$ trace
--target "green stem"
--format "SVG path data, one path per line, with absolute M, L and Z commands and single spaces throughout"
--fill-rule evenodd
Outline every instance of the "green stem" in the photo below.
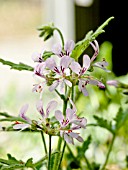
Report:
M 47 154 L 47 149 L 45 140 L 43 132 L 41 130 L 41 134 L 44 146 L 45 154 Z
M 48 161 L 48 170 L 50 170 L 50 166 L 51 154 L 51 135 L 49 135 L 49 148 Z
M 91 166 L 89 161 L 88 160 L 86 156 L 84 156 L 84 158 L 86 162 L 87 166 L 89 170 L 93 170 Z
M 61 38 L 62 44 L 62 48 L 64 48 L 64 40 L 63 36 L 61 32 L 58 28 L 55 28 L 58 32 Z
M 58 170 L 60 169 L 61 164 L 65 150 L 66 145 L 66 141 L 65 140 L 64 144 L 61 156 L 58 167 Z
M 111 143 L 109 147 L 108 153 L 107 153 L 105 161 L 101 169 L 101 170 L 105 170 L 105 168 L 107 164 L 110 154 L 111 153 L 114 142 L 115 141 L 116 133 L 114 133 Z

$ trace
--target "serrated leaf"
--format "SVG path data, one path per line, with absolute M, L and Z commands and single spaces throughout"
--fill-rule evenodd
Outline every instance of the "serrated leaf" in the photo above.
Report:
M 114 120 L 116 121 L 116 125 L 114 126 L 116 126 L 116 130 L 118 130 L 122 127 L 120 126 L 123 126 L 125 122 L 128 118 L 128 109 L 124 111 L 122 110 L 124 109 L 120 108 Z
M 32 71 L 34 70 L 34 68 L 26 64 L 22 63 L 17 64 L 10 61 L 6 61 L 6 60 L 0 58 L 0 62 L 5 65 L 7 65 L 11 67 L 11 69 L 19 70 L 19 71 L 23 70 Z
M 25 164 L 26 167 L 33 167 L 33 158 L 30 158 L 30 160 L 29 158 Z
M 114 130 L 112 126 L 112 122 L 106 121 L 108 120 L 101 118 L 103 117 L 99 117 L 95 115 L 93 116 L 97 122 L 97 125 L 108 130 L 112 133 L 114 133 Z
M 75 59 L 77 61 L 78 59 L 81 55 L 87 48 L 90 44 L 90 42 L 94 41 L 98 35 L 104 32 L 106 32 L 102 29 L 107 25 L 108 25 L 109 21 L 113 19 L 115 17 L 111 17 L 107 19 L 93 34 L 93 31 L 89 31 L 83 40 L 78 42 L 75 47 L 71 54 L 71 57 Z

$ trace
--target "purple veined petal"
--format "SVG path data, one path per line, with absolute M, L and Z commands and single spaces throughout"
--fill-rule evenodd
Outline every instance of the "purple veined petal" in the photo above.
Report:
M 64 80 L 65 84 L 70 87 L 72 87 L 72 84 L 69 80 L 65 79 Z
M 119 83 L 117 80 L 108 80 L 106 83 L 111 86 L 113 86 L 118 87 Z
M 71 133 L 67 133 L 73 138 L 77 138 L 79 136 L 78 133 L 70 132 Z
M 17 124 L 13 126 L 13 129 L 19 129 L 23 130 L 30 127 L 30 124 L 26 124 L 20 123 L 21 124 Z
M 57 55 L 60 55 L 62 51 L 62 48 L 60 44 L 58 43 L 54 45 L 52 49 L 52 52 Z
M 70 143 L 74 145 L 74 143 L 73 138 L 66 133 L 64 133 L 64 140 L 68 143 Z
M 50 112 L 56 108 L 57 104 L 57 102 L 55 101 L 50 101 L 47 106 L 46 111 L 46 118 L 48 118 Z
M 32 54 L 32 60 L 35 62 L 41 62 L 39 63 L 43 62 L 42 55 L 42 53 L 41 53 L 36 52 Z
M 90 43 L 93 48 L 95 52 L 92 57 L 91 60 L 91 62 L 93 62 L 97 56 L 99 52 L 99 45 L 97 41 L 95 39 L 94 41 L 94 45 L 92 42 Z
M 57 66 L 55 60 L 53 58 L 49 58 L 45 61 L 46 63 L 46 67 L 53 71 L 56 71 L 54 70 Z
M 34 74 L 39 75 L 37 76 L 45 77 L 43 73 L 45 69 L 46 65 L 46 63 L 44 62 L 37 64 L 34 69 Z
M 79 91 L 80 91 L 85 95 L 83 96 L 88 96 L 88 90 L 87 92 L 86 87 L 84 83 L 80 80 L 79 79 L 79 84 L 78 85 Z
M 84 55 L 83 58 L 83 68 L 87 69 L 84 71 L 88 70 L 89 66 L 90 68 L 90 57 L 88 55 Z
M 68 68 L 68 67 L 72 60 L 69 56 L 63 56 L 61 59 L 60 63 L 60 67 L 64 68 Z
M 49 87 L 49 91 L 51 92 L 56 89 L 59 84 L 59 80 L 55 80 L 57 81 L 54 81 L 52 85 Z
M 68 40 L 64 46 L 64 50 L 69 53 L 74 49 L 75 44 L 73 40 Z
M 105 67 L 108 66 L 108 62 L 104 61 L 100 61 L 102 62 L 97 62 L 92 65 L 95 67 L 97 67 L 102 69 L 107 72 L 111 72 L 111 71 L 106 69 Z
M 80 142 L 84 142 L 83 138 L 80 136 L 79 135 L 76 139 Z
M 31 123 L 31 120 L 26 116 L 25 115 L 26 111 L 27 113 L 28 108 L 28 104 L 27 104 L 23 106 L 20 111 L 19 116 L 23 119 L 27 121 L 29 123 Z
M 96 85 L 100 88 L 104 89 L 105 87 L 105 86 L 102 82 L 98 82 L 98 85 Z
M 67 108 L 66 111 L 66 120 L 68 120 L 70 121 L 66 123 L 70 123 L 74 117 L 74 110 L 70 108 Z
M 72 62 L 71 63 L 70 67 L 73 72 L 79 75 L 81 70 L 81 67 L 79 63 L 74 61 Z
M 64 117 L 61 111 L 60 110 L 56 110 L 55 113 L 55 117 L 60 123 L 62 126 L 64 119 Z
M 86 126 L 87 120 L 84 118 L 79 118 L 77 117 L 76 119 L 72 120 L 72 124 L 73 122 L 74 124 L 79 126 L 79 128 L 85 128 Z
M 36 107 L 38 111 L 44 119 L 45 116 L 45 113 L 44 113 L 42 100 L 39 100 L 36 105 Z

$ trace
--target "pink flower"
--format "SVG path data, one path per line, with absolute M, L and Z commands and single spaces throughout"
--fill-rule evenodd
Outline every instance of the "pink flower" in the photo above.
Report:
M 52 51 L 53 53 L 60 57 L 63 57 L 64 55 L 69 56 L 71 52 L 74 48 L 75 44 L 73 40 L 68 40 L 64 46 L 64 52 L 62 49 L 61 45 L 59 43 L 54 45 Z
M 53 100 L 54 101 L 50 101 L 47 105 L 46 110 L 44 113 L 43 104 L 42 100 L 39 100 L 36 105 L 36 107 L 38 111 L 41 115 L 43 117 L 43 121 L 44 120 L 48 118 L 51 111 L 54 110 L 57 105 L 57 102 Z
M 78 82 L 79 80 L 78 85 L 79 91 L 80 91 L 85 95 L 83 96 L 88 96 L 88 93 L 86 89 L 86 85 L 89 84 L 95 85 L 101 88 L 105 88 L 104 84 L 97 80 L 93 79 L 90 77 L 85 75 L 86 72 L 90 66 L 90 63 L 91 61 L 88 55 L 84 55 L 83 58 L 83 66 L 81 67 L 79 63 L 74 61 L 71 63 L 70 67 L 72 71 L 78 75 Z
M 63 56 L 60 61 L 60 66 L 57 66 L 57 65 L 54 59 L 52 58 L 48 58 L 46 61 L 46 67 L 51 70 L 55 73 L 55 79 L 56 79 L 50 87 L 49 90 L 52 91 L 60 85 L 61 90 L 63 93 L 64 86 L 65 84 L 69 86 L 70 88 L 72 85 L 72 84 L 67 78 L 69 75 L 70 77 L 70 69 L 68 67 L 72 60 L 73 59 L 68 56 Z
M 76 114 L 76 108 L 74 107 L 74 103 L 71 101 L 73 105 L 73 109 L 69 108 L 66 109 L 66 119 L 60 110 L 56 110 L 55 112 L 55 116 L 58 121 L 59 121 L 60 125 L 60 136 L 63 137 L 66 142 L 74 144 L 73 138 L 77 139 L 79 142 L 83 142 L 82 136 L 81 138 L 78 134 L 80 134 L 73 131 L 76 130 L 77 130 L 81 128 L 85 128 L 86 126 L 87 120 L 84 118 L 79 118 Z
M 117 80 L 108 80 L 106 83 L 109 85 L 113 86 L 118 87 L 119 83 Z
M 27 128 L 30 128 L 32 123 L 32 122 L 29 118 L 25 116 L 26 111 L 27 113 L 28 108 L 28 104 L 27 104 L 23 106 L 20 111 L 19 116 L 26 121 L 26 123 L 22 123 L 16 122 L 16 123 L 13 127 L 13 129 L 19 129 L 23 130 Z

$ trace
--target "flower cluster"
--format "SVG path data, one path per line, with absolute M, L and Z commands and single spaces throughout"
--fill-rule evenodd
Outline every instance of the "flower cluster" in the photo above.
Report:
M 83 140 L 81 136 L 79 136 L 79 133 L 73 131 L 80 129 L 81 128 L 85 128 L 87 120 L 85 118 L 81 118 L 76 115 L 76 108 L 74 104 L 70 98 L 70 102 L 71 102 L 73 106 L 72 110 L 71 108 L 67 108 L 66 111 L 66 119 L 60 110 L 56 110 L 54 115 L 56 119 L 54 122 L 51 121 L 49 117 L 50 112 L 56 108 L 57 104 L 56 100 L 55 102 L 54 100 L 49 102 L 46 108 L 46 110 L 44 113 L 43 104 L 41 100 L 39 100 L 36 105 L 37 110 L 43 118 L 38 121 L 34 120 L 31 120 L 25 115 L 28 109 L 28 104 L 24 105 L 21 109 L 19 115 L 26 123 L 22 123 L 18 121 L 16 121 L 13 127 L 13 129 L 19 130 L 18 129 L 24 130 L 28 128 L 38 130 L 42 130 L 46 133 L 52 135 L 59 135 L 64 138 L 64 139 L 66 142 L 74 144 L 73 138 L 77 139 L 79 142 L 83 142 Z M 57 125 L 54 126 L 55 122 Z
M 105 88 L 105 85 L 100 81 L 94 77 L 90 73 L 90 68 L 94 67 L 98 67 L 108 72 L 110 71 L 105 68 L 108 64 L 104 59 L 100 62 L 93 62 L 97 56 L 99 52 L 99 46 L 97 41 L 91 42 L 90 44 L 94 50 L 94 55 L 90 58 L 87 54 L 83 55 L 83 61 L 82 65 L 77 61 L 71 57 L 72 52 L 75 48 L 75 44 L 73 40 L 69 40 L 62 48 L 60 44 L 55 44 L 52 49 L 51 55 L 44 59 L 45 50 L 40 53 L 34 53 L 32 56 L 33 61 L 37 63 L 34 69 L 34 76 L 40 77 L 42 81 L 39 83 L 34 85 L 33 92 L 38 92 L 42 94 L 43 90 L 45 86 L 49 86 L 49 92 L 56 90 L 60 97 L 63 93 L 63 100 L 66 104 L 66 109 L 62 111 L 60 110 L 56 110 L 53 117 L 49 118 L 50 112 L 56 108 L 57 102 L 53 100 L 49 102 L 44 112 L 42 99 L 39 100 L 36 105 L 37 110 L 43 118 L 37 121 L 35 120 L 31 120 L 25 115 L 29 105 L 25 105 L 21 108 L 19 116 L 26 122 L 22 123 L 17 121 L 13 127 L 15 130 L 19 129 L 24 130 L 28 128 L 35 130 L 41 130 L 49 135 L 56 136 L 61 136 L 68 143 L 74 144 L 74 139 L 78 140 L 79 142 L 83 142 L 83 138 L 79 134 L 78 130 L 82 128 L 86 128 L 87 121 L 86 118 L 77 116 L 77 110 L 73 101 L 71 98 L 72 95 L 70 93 L 65 98 L 65 87 L 69 89 L 73 87 L 78 86 L 79 91 L 83 93 L 84 96 L 88 96 L 88 92 L 86 89 L 87 84 L 95 85 L 101 88 Z M 58 87 L 60 88 L 58 92 Z
M 94 76 L 89 75 L 90 71 L 89 72 L 90 67 L 98 67 L 108 72 L 110 71 L 105 68 L 109 64 L 104 60 L 100 62 L 93 63 L 99 52 L 99 47 L 98 43 L 95 39 L 93 44 L 91 41 L 90 45 L 93 47 L 94 51 L 94 55 L 90 58 L 87 54 L 83 55 L 83 64 L 82 66 L 76 61 L 71 57 L 72 50 L 74 49 L 75 44 L 73 40 L 69 40 L 64 46 L 63 50 L 60 44 L 56 44 L 54 45 L 52 50 L 53 56 L 51 56 L 45 60 L 43 60 L 43 53 L 41 54 L 33 55 L 32 57 L 35 62 L 38 62 L 34 69 L 34 74 L 42 78 L 44 80 L 38 84 L 34 85 L 33 91 L 40 92 L 42 92 L 44 87 L 47 84 L 49 87 L 49 91 L 54 91 L 59 85 L 60 87 L 60 92 L 64 94 L 64 88 L 66 84 L 69 88 L 73 86 L 78 85 L 79 91 L 83 93 L 86 97 L 88 94 L 86 87 L 89 84 L 95 85 L 101 88 L 105 88 L 105 85 L 100 81 L 93 77 Z M 54 58 L 54 55 L 58 56 L 59 64 L 58 64 Z

